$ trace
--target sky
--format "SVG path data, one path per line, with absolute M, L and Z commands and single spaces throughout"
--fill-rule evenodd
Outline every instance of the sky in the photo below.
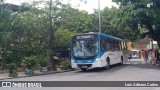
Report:
M 85 10 L 89 12 L 89 13 L 93 13 L 95 11 L 92 9 L 98 9 L 98 0 L 87 0 L 87 3 L 86 4 L 82 2 L 79 1 L 81 0 L 62 0 L 62 2 L 66 4 L 66 3 L 70 3 L 72 6 L 81 10 Z M 116 4 L 111 1 L 113 0 L 100 0 L 100 8 L 101 10 L 106 7 L 112 8 L 110 7 L 115 6 L 117 7 L 117 5 Z M 5 2 L 19 5 L 24 2 L 29 2 L 34 1 L 32 0 L 5 0 Z M 33 0 L 35 1 L 37 1 L 37 0 Z M 51 0 L 53 1 L 55 0 Z

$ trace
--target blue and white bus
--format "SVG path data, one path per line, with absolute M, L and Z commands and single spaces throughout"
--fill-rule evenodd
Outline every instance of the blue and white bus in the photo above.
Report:
M 126 50 L 127 52 L 127 46 L 125 41 L 121 39 L 114 37 L 113 36 L 101 33 L 84 33 L 86 34 L 82 34 L 76 35 L 72 37 L 71 54 L 71 64 L 72 68 L 76 69 L 79 68 L 83 71 L 88 70 L 86 69 L 96 68 L 105 67 L 103 68 L 108 69 L 110 66 L 111 65 L 119 63 L 123 64 L 123 62 L 126 58 L 127 60 L 127 55 Z

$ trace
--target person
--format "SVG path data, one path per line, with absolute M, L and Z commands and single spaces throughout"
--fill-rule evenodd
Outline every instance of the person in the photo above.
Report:
M 84 56 L 83 52 L 80 50 L 78 50 L 75 54 L 75 56 L 80 57 Z
M 158 48 L 156 51 L 156 63 L 158 64 L 160 61 L 160 54 Z
M 84 55 L 87 56 L 91 56 L 90 52 L 86 50 L 84 50 Z
M 144 52 L 144 58 L 146 63 L 147 63 L 148 57 L 148 51 L 146 49 Z
M 128 59 L 130 60 L 132 56 L 131 53 L 128 53 Z

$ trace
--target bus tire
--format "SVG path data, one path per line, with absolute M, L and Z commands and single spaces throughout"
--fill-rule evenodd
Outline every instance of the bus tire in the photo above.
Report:
M 86 68 L 81 68 L 82 71 L 86 71 L 88 69 Z
M 110 68 L 110 61 L 109 56 L 106 60 L 106 66 L 103 68 L 108 69 Z
M 120 65 L 123 65 L 123 56 L 121 56 L 121 60 Z

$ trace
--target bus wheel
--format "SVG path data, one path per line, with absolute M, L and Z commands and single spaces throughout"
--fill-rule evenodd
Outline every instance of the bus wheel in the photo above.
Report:
M 120 64 L 123 65 L 123 57 L 121 57 L 121 60 Z
M 82 71 L 86 71 L 88 69 L 84 68 L 81 68 Z

